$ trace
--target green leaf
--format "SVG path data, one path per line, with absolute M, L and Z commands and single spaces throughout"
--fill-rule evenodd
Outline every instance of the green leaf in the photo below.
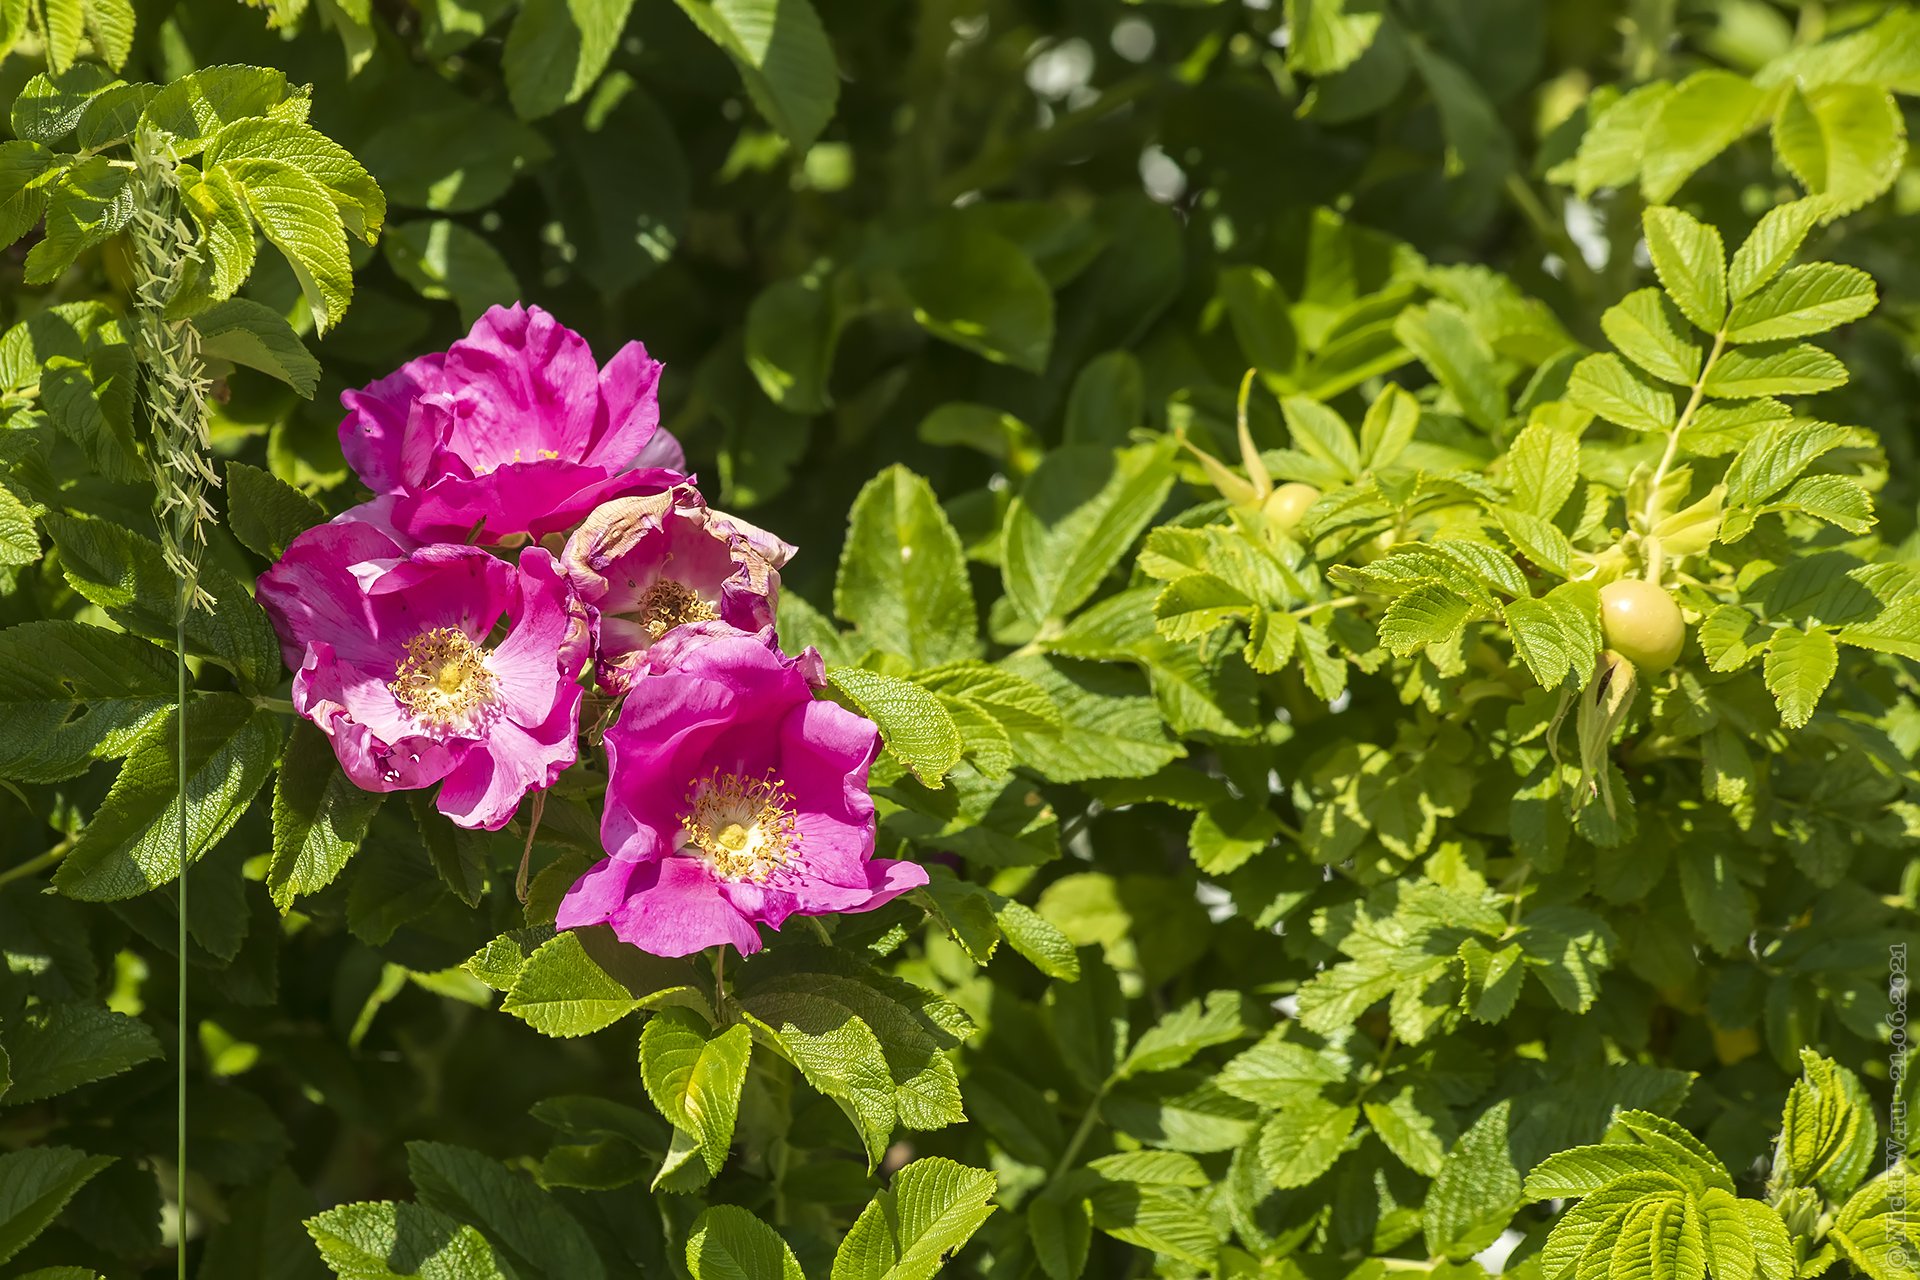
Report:
M 83 250 L 103 242 L 127 224 L 133 214 L 133 194 L 129 170 L 114 166 L 106 157 L 96 156 L 73 163 L 46 186 L 47 207 L 44 236 L 28 253 L 23 276 L 31 284 L 47 284 L 66 270 Z
M 1379 626 L 1380 641 L 1390 650 L 1403 656 L 1430 645 L 1447 643 L 1457 637 L 1474 612 L 1473 604 L 1451 588 L 1439 582 L 1430 581 L 1421 583 L 1392 600 Z
M 377 237 L 386 217 L 386 197 L 366 169 L 345 149 L 303 121 L 283 118 L 248 118 L 225 125 L 207 146 L 202 166 L 208 173 L 218 168 L 237 171 L 246 160 L 268 160 L 292 166 L 323 185 L 348 232 L 371 244 Z
M 1683 321 L 1659 289 L 1636 290 L 1602 315 L 1601 325 L 1609 341 L 1636 365 L 1664 381 L 1690 387 L 1698 377 L 1704 356 Z
M 1589 123 L 1573 158 L 1556 166 L 1546 174 L 1554 182 L 1571 182 L 1583 201 L 1599 188 L 1624 187 L 1640 174 L 1648 128 L 1673 93 L 1673 86 L 1661 80 L 1637 86 L 1604 107 Z M 1597 94 L 1589 99 L 1589 110 L 1603 102 Z
M 516 113 L 525 121 L 544 117 L 584 97 L 603 73 L 617 47 L 634 0 L 533 0 L 521 7 L 507 35 L 502 60 L 509 97 Z
M 287 77 L 276 69 L 234 65 L 218 65 L 199 69 L 172 81 L 151 99 L 143 115 L 143 122 L 166 135 L 175 154 L 183 159 L 198 153 L 210 139 L 230 122 L 250 116 L 281 115 L 304 116 L 304 102 L 289 103 Z M 298 110 L 287 110 L 298 103 Z
M 1445 1154 L 1457 1138 L 1457 1128 L 1444 1099 L 1434 1087 L 1422 1084 L 1403 1084 L 1380 1099 L 1363 1102 L 1364 1115 L 1376 1134 L 1401 1161 L 1414 1171 L 1429 1177 L 1436 1176 L 1443 1166 Z
M 32 511 L 9 489 L 0 485 L 0 567 L 17 566 L 35 563 L 41 559 L 41 546 Z
M 109 901 L 137 896 L 176 879 L 181 872 L 181 794 L 176 788 L 179 755 L 175 713 L 171 711 L 134 745 L 113 785 L 54 876 L 55 886 L 67 896 L 90 901 Z M 185 837 L 188 862 L 197 861 L 233 827 L 268 777 L 281 744 L 281 728 L 273 716 L 235 694 L 213 693 L 198 696 L 186 706 Z
M 72 67 L 78 54 L 85 31 L 85 0 L 41 0 L 38 8 L 48 68 L 56 74 L 62 74 Z
M 1007 514 L 1002 563 L 1007 595 L 1024 616 L 1037 623 L 1061 619 L 1090 599 L 1166 500 L 1173 481 L 1167 442 L 1110 451 L 1092 446 L 1073 446 L 1054 450 L 1029 478 Z
M 9 1059 L 12 1084 L 0 1102 L 8 1106 L 19 1106 L 62 1094 L 88 1083 L 105 1079 L 161 1056 L 160 1042 L 151 1029 L 138 1019 L 91 1004 L 62 1004 L 37 1007 L 8 1027 L 2 1041 Z
M 832 117 L 838 97 L 838 72 L 826 32 L 809 0 L 677 0 L 684 13 L 733 60 L 757 109 L 787 138 L 797 153 L 810 147 Z
M 1567 392 L 1568 399 L 1578 406 L 1629 429 L 1644 432 L 1668 432 L 1677 422 L 1678 414 L 1672 393 L 1653 385 L 1634 372 L 1619 357 L 1609 353 L 1587 356 L 1573 370 Z
M 426 299 L 454 301 L 464 326 L 471 326 L 490 306 L 511 304 L 521 297 L 521 288 L 503 257 L 483 236 L 461 224 L 446 218 L 399 223 L 388 229 L 381 249 L 397 275 Z
M 244 193 L 247 205 L 267 239 L 280 250 L 291 266 L 321 334 L 344 314 L 352 296 L 352 273 L 345 229 L 328 187 L 303 169 L 279 160 L 255 158 L 240 160 L 224 168 Z
M 0 776 L 31 782 L 54 782 L 83 773 L 95 760 L 123 756 L 172 705 L 175 694 L 174 661 L 168 653 L 137 638 L 74 622 L 48 620 L 23 623 L 0 632 L 0 720 L 7 727 L 0 735 Z
M 915 321 L 933 336 L 975 352 L 989 360 L 1038 373 L 1045 368 L 1054 340 L 1055 314 L 1053 294 L 1036 264 L 1018 245 L 973 220 L 942 218 L 925 222 L 891 248 L 896 272 Z M 779 0 L 783 10 L 796 0 Z
M 1818 1185 L 1833 1201 L 1848 1195 L 1868 1170 L 1880 1149 L 1872 1104 L 1853 1072 L 1804 1048 L 1800 1054 L 1804 1072 L 1790 1090 L 1783 1110 L 1779 1152 L 1784 1157 L 1789 1185 L 1804 1186 Z
M 1219 295 L 1244 358 L 1268 378 L 1290 388 L 1297 375 L 1302 354 L 1299 338 L 1290 313 L 1290 302 L 1284 290 L 1263 267 L 1240 265 L 1222 271 L 1219 282 Z
M 43 1146 L 0 1154 L 0 1264 L 14 1257 L 50 1225 L 76 1193 L 96 1175 L 113 1163 L 112 1156 L 92 1156 L 65 1146 Z
M 775 404 L 793 413 L 812 414 L 824 411 L 829 405 L 828 385 L 841 323 L 832 280 L 807 279 L 778 281 L 758 294 L 746 312 L 745 361 L 762 389 Z
M 248 299 L 231 298 L 213 305 L 195 316 L 196 327 L 201 331 L 203 355 L 261 371 L 287 384 L 305 398 L 311 398 L 318 383 L 320 367 L 283 315 Z
M 1735 304 L 1728 325 L 1728 340 L 1735 342 L 1756 342 L 1801 337 L 1821 333 L 1869 313 L 1878 300 L 1872 278 L 1857 268 L 1827 262 L 1794 267 Z
M 1747 77 L 1719 69 L 1696 71 L 1663 97 L 1637 142 L 1644 164 L 1641 175 L 1642 192 L 1650 203 L 1659 204 L 1671 198 L 1685 180 L 1740 138 L 1756 123 L 1756 114 L 1767 98 Z M 1701 326 L 1712 330 L 1718 323 Z
M 1699 328 L 1709 333 L 1718 332 L 1727 316 L 1726 258 L 1719 232 L 1679 209 L 1664 206 L 1648 209 L 1643 222 L 1648 249 L 1661 283 L 1681 312 Z
M 544 1035 L 560 1038 L 583 1036 L 602 1029 L 636 1011 L 686 993 L 693 973 L 686 963 L 650 957 L 614 939 L 607 929 L 565 930 L 538 947 L 518 969 L 501 1007 Z
M 228 169 L 215 169 L 181 186 L 182 203 L 199 234 L 197 245 L 200 256 L 189 264 L 183 284 L 167 304 L 169 319 L 193 315 L 210 305 L 227 299 L 250 277 L 258 254 L 253 219 L 243 190 Z M 270 351 L 282 345 L 276 341 Z
M 1264 1123 L 1257 1138 L 1261 1167 L 1274 1186 L 1282 1188 L 1304 1187 L 1329 1169 L 1342 1153 L 1360 1114 L 1359 1107 L 1339 1105 L 1320 1096 L 1301 1096 L 1290 1101 Z
M 741 1207 L 722 1204 L 704 1209 L 694 1222 L 687 1239 L 685 1258 L 692 1280 L 806 1280 L 791 1249 L 773 1228 Z
M 11 245 L 35 226 L 43 215 L 47 200 L 46 187 L 60 174 L 60 158 L 36 142 L 28 140 L 0 141 L 0 246 Z
M 973 1023 L 955 1006 L 903 981 L 882 976 L 848 955 L 817 947 L 791 945 L 750 964 L 737 990 L 739 1006 L 756 1020 L 765 1040 L 796 1064 L 814 1087 L 836 1101 L 861 1130 L 871 1160 L 877 1162 L 895 1122 L 913 1129 L 938 1128 L 964 1120 L 956 1073 L 945 1052 L 973 1031 Z
M 829 670 L 828 680 L 861 713 L 878 725 L 887 750 L 908 767 L 923 784 L 936 787 L 960 760 L 963 742 L 953 718 L 937 697 L 911 681 L 859 668 L 837 667 Z
M 474 1226 L 517 1261 L 548 1280 L 603 1280 L 606 1272 L 588 1234 L 560 1204 L 527 1177 L 478 1152 L 444 1143 L 416 1141 L 407 1143 L 408 1172 L 423 1207 Z
M 180 581 L 167 566 L 159 545 L 98 517 L 48 515 L 43 522 L 53 538 L 65 578 L 75 590 L 130 632 L 171 643 L 175 636 L 174 609 Z M 214 597 L 211 608 L 189 610 L 186 629 L 189 648 L 233 670 L 247 688 L 264 689 L 283 677 L 279 642 L 265 615 L 240 582 L 215 565 L 203 565 L 199 585 Z
M 132 49 L 136 26 L 136 17 L 132 0 L 84 0 L 87 31 L 96 54 L 117 71 L 124 68 Z
M 380 1202 L 342 1205 L 308 1219 L 305 1225 L 326 1264 L 343 1280 L 513 1280 L 513 1274 L 503 1270 L 480 1231 L 429 1208 L 416 1204 Z
M 1504 385 L 1506 379 L 1496 365 L 1494 352 L 1474 330 L 1464 312 L 1444 302 L 1402 312 L 1394 324 L 1394 335 L 1430 370 L 1470 422 L 1492 434 L 1504 424 L 1510 409 Z
M 1770 282 L 1789 263 L 1820 216 L 1820 201 L 1813 199 L 1803 199 L 1775 206 L 1765 213 L 1733 256 L 1728 275 L 1729 296 L 1736 302 L 1746 298 Z
M 79 63 L 61 72 L 33 74 L 18 90 L 10 110 L 11 131 L 21 140 L 42 144 L 58 142 L 76 129 L 91 103 L 115 80 L 106 68 L 90 63 Z
M 1138 675 L 1086 663 L 1054 660 L 1031 656 L 1006 661 L 1007 667 L 1045 689 L 1061 714 L 1058 731 L 1009 730 L 1017 755 L 1047 778 L 1062 783 L 1114 777 L 1146 777 L 1186 753 L 1182 745 L 1169 739 L 1161 716 Z
M 1843 385 L 1848 380 L 1845 366 L 1829 352 L 1808 344 L 1769 343 L 1734 348 L 1723 355 L 1707 373 L 1703 383 L 1707 395 L 1739 399 L 1772 396 L 1813 394 Z
M 1510 1100 L 1501 1100 L 1482 1114 L 1446 1156 L 1425 1201 L 1423 1211 L 1425 1242 L 1431 1255 L 1462 1261 L 1497 1240 L 1524 1199 L 1521 1177 L 1508 1150 Z
M 962 545 L 926 480 L 897 464 L 880 473 L 859 492 L 849 518 L 849 530 L 835 585 L 834 610 L 843 620 L 853 623 L 871 646 L 906 657 L 916 669 L 976 656 L 978 648 L 975 606 Z
M 1521 430 L 1509 448 L 1506 467 L 1515 507 L 1550 520 L 1571 495 L 1579 477 L 1579 441 L 1574 435 L 1543 422 L 1533 422 Z
M 293 539 L 310 527 L 326 522 L 325 513 L 316 501 L 266 471 L 233 460 L 226 467 L 229 522 L 236 538 L 251 550 L 271 562 L 280 559 Z
M 1364 0 L 1287 0 L 1286 11 L 1289 28 L 1295 36 L 1288 46 L 1288 65 L 1316 76 L 1332 75 L 1347 68 L 1364 54 L 1373 41 L 1384 17 L 1378 7 Z
M 995 1174 L 967 1167 L 943 1157 L 927 1157 L 908 1164 L 895 1175 L 890 1186 L 864 1208 L 836 1252 L 831 1273 L 832 1280 L 930 1280 L 994 1212 Z
M 1907 150 L 1905 119 L 1893 95 L 1878 86 L 1862 84 L 1832 84 L 1804 90 L 1791 86 L 1773 124 L 1773 140 L 1778 157 L 1812 197 L 1818 197 L 1824 220 L 1852 212 L 1887 191 L 1902 168 Z
M 718 1175 L 731 1143 L 752 1045 L 748 1027 L 738 1024 L 722 1029 L 708 1027 L 698 1015 L 684 1008 L 665 1008 L 648 1020 L 639 1043 L 643 1081 L 652 1102 L 675 1128 L 692 1137 L 710 1175 Z
M 1116 1079 L 1125 1079 L 1138 1074 L 1163 1071 L 1183 1066 L 1203 1049 L 1241 1039 L 1253 1033 L 1258 1027 L 1249 1022 L 1249 1010 L 1239 993 L 1219 991 L 1209 993 L 1203 1002 L 1197 998 L 1171 1011 L 1140 1035 L 1116 1070 Z
M 275 903 L 284 913 L 298 896 L 315 893 L 334 880 L 361 843 L 382 799 L 379 793 L 360 790 L 340 768 L 326 734 L 304 720 L 295 726 L 279 770 L 273 801 L 273 848 L 265 879 Z

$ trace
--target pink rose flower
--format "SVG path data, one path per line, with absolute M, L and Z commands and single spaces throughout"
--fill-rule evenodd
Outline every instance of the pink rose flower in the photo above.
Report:
M 508 823 L 527 791 L 550 786 L 574 759 L 582 690 L 577 679 L 587 655 L 585 618 L 554 558 L 540 547 L 522 550 L 517 566 L 473 546 L 436 544 L 408 551 L 370 522 L 343 520 L 307 530 L 258 581 L 257 597 L 278 630 L 287 664 L 296 672 L 291 693 L 296 710 L 328 734 L 342 767 L 355 784 L 372 792 L 415 789 L 441 783 L 436 807 L 460 826 L 496 830 Z
M 880 739 L 873 723 L 839 705 L 814 699 L 813 686 L 823 675 L 816 652 L 791 659 L 767 647 L 765 639 L 707 623 L 680 628 L 651 647 L 646 674 L 605 736 L 610 775 L 601 832 L 608 854 L 565 895 L 556 922 L 563 929 L 608 922 L 620 938 L 656 955 L 680 956 L 725 943 L 747 954 L 761 949 L 758 924 L 778 929 L 790 915 L 869 911 L 928 881 L 924 870 L 912 862 L 874 859 L 876 814 L 865 784 Z
M 599 503 L 622 494 L 657 491 L 681 480 L 684 457 L 674 437 L 659 429 L 656 391 L 661 368 L 638 342 L 627 344 L 600 370 L 585 340 L 543 310 L 493 306 L 449 351 L 419 357 L 385 378 L 341 396 L 348 412 L 339 429 L 345 459 L 377 496 L 393 496 L 390 519 L 416 541 L 493 542 L 518 534 L 543 535 L 568 528 Z
M 747 523 L 711 511 L 690 483 L 659 494 L 618 498 L 596 508 L 567 542 L 561 561 L 576 594 L 588 607 L 594 631 L 596 676 L 608 692 L 628 689 L 655 643 L 683 624 L 717 620 L 744 631 L 760 631 L 773 625 L 779 570 L 795 549 Z

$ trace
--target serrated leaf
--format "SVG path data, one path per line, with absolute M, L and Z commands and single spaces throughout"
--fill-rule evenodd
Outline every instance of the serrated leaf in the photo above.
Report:
M 162 1055 L 159 1039 L 146 1024 L 133 1017 L 91 1004 L 72 1003 L 40 1006 L 11 1024 L 0 1039 L 7 1052 L 12 1084 L 0 1101 L 0 1105 L 21 1107 L 121 1073 Z
M 175 637 L 174 608 L 180 585 L 157 544 L 119 526 L 95 517 L 48 515 L 43 522 L 53 538 L 65 578 L 76 591 L 129 631 L 169 643 Z M 284 676 L 279 643 L 266 616 L 239 581 L 215 565 L 203 565 L 199 585 L 213 596 L 213 607 L 188 611 L 187 637 L 190 650 L 205 655 L 234 671 L 246 688 L 265 688 Z
M 249 299 L 229 298 L 195 314 L 195 323 L 202 336 L 202 352 L 206 356 L 263 372 L 290 386 L 303 397 L 311 399 L 319 380 L 320 367 L 283 315 Z
M 109 901 L 137 896 L 176 879 L 181 872 L 181 808 L 184 801 L 187 861 L 197 861 L 233 827 L 268 777 L 282 742 L 278 721 L 237 694 L 201 694 L 186 706 L 185 797 L 177 789 L 179 763 L 175 711 L 156 721 L 132 748 L 115 782 L 55 874 L 54 885 L 67 896 L 90 901 Z
M 1769 396 L 1814 394 L 1843 385 L 1848 379 L 1846 367 L 1829 352 L 1809 344 L 1770 343 L 1738 347 L 1725 353 L 1705 375 L 1704 388 L 1707 395 L 1725 398 L 1749 398 Z
M 685 1251 L 686 1265 L 693 1280 L 806 1280 L 790 1247 L 775 1231 L 748 1211 L 735 1205 L 715 1205 L 702 1211 L 689 1231 Z
M 906 658 L 917 669 L 976 656 L 978 648 L 975 606 L 962 545 L 926 480 L 899 465 L 881 472 L 860 491 L 849 517 L 849 530 L 835 583 L 834 608 L 839 617 L 853 624 L 871 645 Z
M 677 0 L 683 12 L 734 61 L 757 109 L 801 152 L 811 145 L 832 116 L 838 97 L 838 71 L 826 33 L 809 0 Z
M 524 120 L 539 119 L 583 98 L 602 74 L 615 51 L 634 0 L 534 0 L 521 6 L 507 35 L 501 62 L 514 111 Z
M 1508 1149 L 1510 1100 L 1502 1100 L 1481 1114 L 1445 1158 L 1424 1203 L 1423 1222 L 1426 1245 L 1432 1255 L 1463 1261 L 1499 1237 L 1523 1200 L 1522 1181 Z
M 171 82 L 150 100 L 142 116 L 143 122 L 165 135 L 173 154 L 181 159 L 195 156 L 225 125 L 247 117 L 275 114 L 289 96 L 286 74 L 276 69 L 234 65 L 218 65 L 198 69 Z
M 902 1168 L 888 1187 L 863 1209 L 835 1254 L 830 1280 L 930 1280 L 994 1212 L 995 1174 L 959 1164 L 943 1157 L 926 1157 Z
M 355 786 L 338 764 L 327 736 L 304 720 L 296 725 L 281 762 L 273 800 L 273 848 L 265 879 L 275 904 L 286 912 L 298 896 L 319 892 L 340 873 L 363 839 L 383 797 Z
M 859 668 L 837 667 L 829 669 L 828 681 L 878 727 L 887 750 L 905 764 L 924 785 L 937 787 L 960 760 L 963 744 L 958 728 L 938 697 L 911 681 Z
M 503 1270 L 481 1233 L 430 1208 L 409 1203 L 377 1202 L 342 1205 L 307 1219 L 305 1225 L 324 1261 L 343 1280 L 515 1280 L 512 1274 Z
M 94 1177 L 114 1162 L 111 1156 L 93 1156 L 65 1146 L 43 1146 L 0 1154 L 0 1264 L 14 1257 L 50 1225 L 76 1193 Z
M 600 1280 L 607 1275 L 587 1233 L 561 1205 L 524 1175 L 479 1152 L 444 1143 L 417 1141 L 407 1143 L 408 1172 L 422 1206 L 473 1226 L 535 1274 L 551 1280 Z
M 649 1018 L 639 1042 L 642 1077 L 650 1099 L 672 1125 L 694 1138 L 709 1174 L 718 1175 L 731 1142 L 752 1044 L 749 1028 L 739 1024 L 724 1028 L 709 1028 L 697 1014 L 683 1008 L 669 1007 Z
M 1471 422 L 1490 433 L 1498 431 L 1508 415 L 1510 408 L 1504 385 L 1505 380 L 1495 362 L 1494 352 L 1472 327 L 1465 313 L 1449 304 L 1440 302 L 1401 312 L 1393 331 L 1402 344 L 1425 364 Z M 1353 471 L 1358 470 L 1356 456 Z
M 888 244 L 883 252 L 895 272 L 911 317 L 929 334 L 992 361 L 1039 373 L 1047 364 L 1055 334 L 1055 303 L 1047 278 L 1023 248 L 976 219 L 954 218 L 926 219 Z
M 116 166 L 104 156 L 94 156 L 79 161 L 62 170 L 44 189 L 47 203 L 43 238 L 29 251 L 23 270 L 27 283 L 42 284 L 52 281 L 73 264 L 80 252 L 104 241 L 124 227 L 133 215 L 133 192 L 129 170 Z
M 1907 151 L 1905 119 L 1893 95 L 1878 86 L 1862 84 L 1833 84 L 1804 89 L 1791 86 L 1773 124 L 1774 147 L 1780 159 L 1812 197 L 1819 198 L 1823 217 L 1829 219 L 1853 211 L 1885 192 L 1901 169 Z
M 1799 728 L 1808 721 L 1837 668 L 1837 651 L 1833 636 L 1824 627 L 1812 626 L 1805 630 L 1787 626 L 1775 631 L 1767 644 L 1764 669 L 1767 686 L 1777 700 L 1783 721 L 1791 728 Z
M 1568 399 L 1578 406 L 1629 429 L 1646 432 L 1670 431 L 1679 417 L 1672 393 L 1651 384 L 1635 373 L 1616 355 L 1604 353 L 1584 358 L 1573 371 L 1568 388 Z
M 1831 263 L 1816 263 L 1789 268 L 1769 284 L 1736 303 L 1728 320 L 1728 340 L 1738 343 L 1779 340 L 1819 334 L 1867 314 L 1878 300 L 1872 278 L 1857 268 Z
M 226 465 L 229 524 L 242 544 L 269 561 L 277 561 L 297 534 L 326 521 L 324 510 L 314 500 L 266 471 L 233 460 Z
M 345 229 L 328 187 L 302 169 L 278 160 L 256 158 L 239 160 L 223 168 L 244 193 L 248 208 L 267 239 L 283 253 L 298 280 L 319 332 L 323 333 L 343 315 L 352 297 L 352 274 Z
M 1656 204 L 1668 200 L 1689 177 L 1720 154 L 1756 123 L 1755 114 L 1767 98 L 1746 76 L 1715 68 L 1693 73 L 1662 98 L 1643 135 L 1634 140 L 1643 159 L 1640 187 L 1648 202 Z
M 1790 261 L 1809 232 L 1819 219 L 1820 203 L 1813 199 L 1803 199 L 1774 206 L 1763 215 L 1733 256 L 1728 273 L 1728 288 L 1731 299 L 1737 302 L 1746 298 L 1773 280 Z
M 501 1007 L 544 1035 L 560 1038 L 579 1037 L 604 1028 L 633 1012 L 684 989 L 691 980 L 691 968 L 683 962 L 653 958 L 614 940 L 605 929 L 563 931 L 530 954 L 515 976 Z
M 1602 315 L 1601 324 L 1607 338 L 1621 354 L 1649 373 L 1668 382 L 1690 387 L 1698 376 L 1704 353 L 1660 289 L 1635 290 Z
M 1649 252 L 1664 289 L 1681 311 L 1695 325 L 1709 333 L 1718 332 L 1727 316 L 1726 258 L 1718 231 L 1676 208 L 1663 206 L 1647 209 L 1643 223 Z
M 1173 481 L 1167 443 L 1112 450 L 1087 445 L 1055 449 L 1028 479 L 1006 516 L 1002 567 L 1008 597 L 1028 620 L 1038 623 L 1064 618 L 1089 599 L 1135 541 L 1165 500 Z
M 114 77 L 106 68 L 90 63 L 81 63 L 66 69 L 32 75 L 17 91 L 10 110 L 11 131 L 21 140 L 41 144 L 58 142 L 76 129 L 91 102 L 114 82 Z
M 1404 656 L 1429 645 L 1447 643 L 1457 636 L 1474 612 L 1472 603 L 1452 588 L 1440 582 L 1427 581 L 1392 599 L 1379 625 L 1380 640 L 1389 650 Z
M 54 782 L 83 773 L 95 760 L 124 755 L 172 705 L 175 694 L 174 661 L 164 650 L 134 637 L 70 621 L 47 620 L 23 623 L 0 632 L 0 736 L 0 776 L 31 782 Z

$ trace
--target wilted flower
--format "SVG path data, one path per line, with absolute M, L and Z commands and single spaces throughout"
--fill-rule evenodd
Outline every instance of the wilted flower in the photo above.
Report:
M 749 954 L 762 946 L 756 925 L 779 928 L 790 915 L 867 911 L 928 880 L 912 862 L 874 859 L 875 816 L 865 781 L 880 740 L 872 722 L 834 703 L 815 700 L 812 688 L 822 675 L 817 653 L 788 659 L 757 637 L 707 623 L 679 628 L 651 648 L 645 677 L 605 736 L 610 775 L 601 832 L 608 855 L 570 889 L 557 914 L 560 928 L 609 923 L 622 939 L 656 955 L 680 956 L 723 943 Z
M 620 494 L 657 491 L 680 480 L 685 458 L 672 436 L 658 428 L 657 385 L 661 368 L 639 343 L 628 343 L 600 370 L 585 340 L 538 307 L 493 307 L 449 351 L 416 358 L 388 377 L 341 396 L 348 413 L 339 430 L 345 458 L 376 495 L 393 495 L 393 524 L 418 541 L 496 541 L 515 534 L 538 536 L 568 528 L 598 504 Z
M 291 694 L 296 710 L 328 734 L 343 769 L 357 786 L 375 791 L 415 789 L 442 782 L 436 807 L 461 826 L 497 830 L 509 821 L 528 790 L 548 787 L 575 758 L 581 689 L 576 680 L 587 655 L 584 616 L 554 558 L 540 547 L 523 549 L 517 567 L 473 546 L 436 544 L 408 552 L 369 522 L 338 521 L 303 532 L 258 583 L 257 595 L 280 635 L 286 661 L 296 671 Z
M 773 626 L 779 567 L 793 554 L 793 548 L 751 525 L 709 510 L 692 485 L 679 485 L 664 493 L 615 499 L 595 509 L 567 543 L 561 560 L 572 586 L 594 616 L 596 669 L 601 684 L 613 692 L 627 689 L 652 646 L 680 625 L 716 620 L 749 632 Z

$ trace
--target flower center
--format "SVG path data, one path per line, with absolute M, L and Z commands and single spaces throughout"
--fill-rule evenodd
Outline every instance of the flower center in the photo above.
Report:
M 699 851 L 723 878 L 761 881 L 790 858 L 798 845 L 792 796 L 773 776 L 753 777 L 716 771 L 693 785 L 686 796 L 687 810 L 681 817 L 686 843 Z
M 484 653 L 463 631 L 452 627 L 438 627 L 422 633 L 407 641 L 405 656 L 388 686 L 396 699 L 415 719 L 441 728 L 465 725 L 491 704 L 496 692 L 496 677 L 485 666 Z
M 662 578 L 651 586 L 642 597 L 638 611 L 639 621 L 653 640 L 658 641 L 668 632 L 683 624 L 715 620 L 718 616 L 716 610 L 688 586 L 674 579 Z

